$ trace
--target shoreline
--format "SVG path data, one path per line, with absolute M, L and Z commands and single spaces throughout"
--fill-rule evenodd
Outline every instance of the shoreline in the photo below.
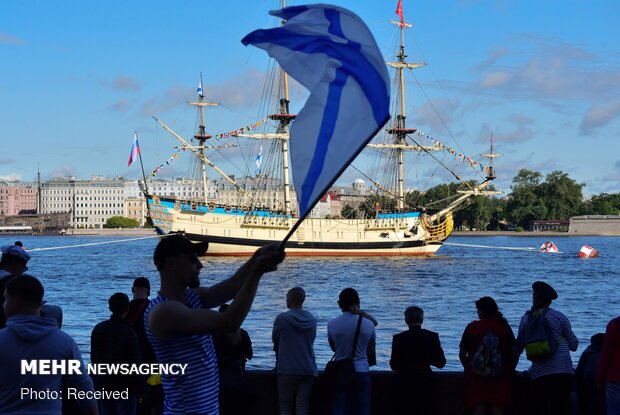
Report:
M 619 237 L 620 233 L 575 232 L 571 233 L 567 232 L 547 231 L 525 231 L 521 232 L 509 231 L 453 231 L 450 236 L 467 237 L 485 237 L 500 236 L 523 237 L 571 237 L 600 236 Z M 154 228 L 136 228 L 122 229 L 124 228 L 112 229 L 105 228 L 103 229 L 70 229 L 66 231 L 66 235 L 71 236 L 156 236 L 156 232 Z M 39 234 L 35 233 L 29 236 L 61 236 L 60 234 L 52 233 Z M 1 235 L 19 235 L 12 233 L 4 233 Z
M 525 231 L 521 232 L 509 231 L 453 231 L 451 236 L 474 237 L 495 236 L 536 237 L 548 236 L 559 237 L 570 237 L 574 236 L 578 237 L 589 236 L 620 236 L 618 233 L 597 233 L 593 232 L 575 233 L 551 231 Z

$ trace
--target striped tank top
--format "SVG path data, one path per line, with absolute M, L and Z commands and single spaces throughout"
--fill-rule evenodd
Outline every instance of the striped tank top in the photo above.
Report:
M 164 414 L 218 414 L 219 410 L 218 401 L 219 378 L 216 356 L 211 335 L 178 336 L 163 339 L 153 335 L 148 324 L 148 316 L 155 305 L 168 301 L 165 297 L 160 295 L 151 300 L 144 314 L 145 330 L 148 339 L 152 346 L 159 363 L 166 364 L 176 363 L 188 364 L 184 375 L 166 375 L 162 374 L 161 378 L 165 396 L 164 405 Z M 201 302 L 198 294 L 189 288 L 185 290 L 185 304 L 192 309 L 201 308 Z

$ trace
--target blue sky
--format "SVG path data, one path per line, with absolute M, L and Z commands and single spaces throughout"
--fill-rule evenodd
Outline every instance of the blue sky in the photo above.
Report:
M 254 29 L 272 27 L 276 20 L 266 12 L 279 7 L 279 2 L 263 0 L 228 2 L 190 1 L 58 1 L 4 0 L 0 2 L 0 179 L 33 180 L 39 167 L 44 179 L 67 174 L 86 179 L 92 175 L 139 177 L 139 165 L 126 168 L 134 131 L 138 132 L 147 174 L 171 156 L 176 141 L 150 118 L 154 114 L 186 138 L 194 134 L 196 114 L 185 102 L 194 100 L 197 81 L 202 71 L 207 99 L 223 104 L 207 112 L 207 130 L 213 134 L 235 129 L 258 119 L 257 103 L 268 61 L 265 52 L 241 44 L 239 39 Z M 499 189 L 509 192 L 512 178 L 521 167 L 546 173 L 560 169 L 585 186 L 583 193 L 620 192 L 620 25 L 620 3 L 614 0 L 545 2 L 525 0 L 485 1 L 470 0 L 402 1 L 406 20 L 415 24 L 406 37 L 410 61 L 424 61 L 430 65 L 415 72 L 415 79 L 406 86 L 415 91 L 408 101 L 409 124 L 476 159 L 485 151 L 492 131 L 500 157 L 496 163 Z M 392 60 L 398 30 L 387 21 L 395 18 L 396 0 L 337 0 L 333 2 L 358 14 L 368 25 L 388 60 Z M 189 174 L 188 155 L 183 153 L 176 163 L 161 170 L 160 177 Z M 408 181 L 408 186 L 418 186 L 421 177 L 429 174 L 431 167 L 420 167 Z M 291 99 L 299 108 L 306 94 L 294 87 Z M 231 156 L 213 156 L 225 165 Z M 356 176 L 354 172 L 343 178 L 346 183 Z

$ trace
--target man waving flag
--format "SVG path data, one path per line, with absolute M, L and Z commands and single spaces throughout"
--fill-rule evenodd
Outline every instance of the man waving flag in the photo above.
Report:
M 263 49 L 280 64 L 283 69 L 310 91 L 310 96 L 292 125 L 290 133 L 291 162 L 299 209 L 299 224 L 342 172 L 389 119 L 389 77 L 382 56 L 370 31 L 360 18 L 348 10 L 337 6 L 317 4 L 291 7 L 269 12 L 287 21 L 283 27 L 251 32 L 241 41 L 245 45 L 251 44 Z

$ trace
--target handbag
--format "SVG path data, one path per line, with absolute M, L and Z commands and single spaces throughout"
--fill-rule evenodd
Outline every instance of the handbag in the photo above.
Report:
M 334 360 L 335 354 L 327 364 L 324 370 L 324 378 L 328 386 L 333 389 L 342 389 L 350 387 L 354 384 L 356 377 L 356 372 L 353 359 L 355 352 L 362 320 L 362 316 L 360 315 L 357 325 L 352 349 L 351 356 L 340 360 Z

